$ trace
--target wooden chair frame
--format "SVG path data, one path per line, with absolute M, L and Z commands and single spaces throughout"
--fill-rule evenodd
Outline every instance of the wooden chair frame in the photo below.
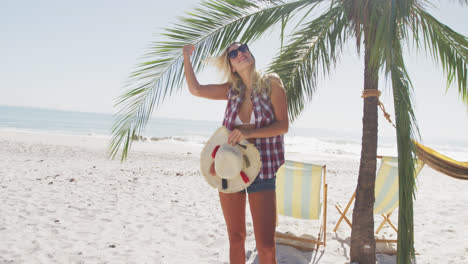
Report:
M 335 207 L 339 213 L 340 217 L 336 225 L 335 226 L 333 231 L 336 232 L 342 220 L 346 220 L 345 221 L 350 228 L 352 228 L 352 224 L 351 222 L 346 215 L 349 209 L 355 198 L 356 194 L 355 192 L 354 192 L 350 200 L 344 210 L 342 212 L 342 208 L 337 204 Z M 377 229 L 375 233 L 378 234 L 385 225 L 387 222 L 398 234 L 398 229 L 394 226 L 390 219 L 390 217 L 393 212 L 391 212 L 387 214 L 382 214 L 380 215 L 384 218 Z M 387 242 L 396 243 L 396 240 L 378 239 L 375 240 L 378 242 Z
M 346 220 L 345 221 L 350 228 L 352 228 L 352 223 L 348 218 L 346 215 L 355 198 L 356 194 L 356 192 L 354 192 L 351 198 L 347 204 L 344 210 L 337 204 L 335 206 L 340 215 L 340 217 L 336 225 L 335 226 L 333 231 L 336 232 L 342 221 L 342 220 Z M 385 225 L 385 224 L 389 224 L 398 234 L 398 230 L 392 222 L 391 223 L 390 216 L 392 215 L 393 211 L 392 212 L 385 214 L 379 214 L 384 218 L 377 229 L 375 233 L 378 234 Z M 380 239 L 376 239 L 376 242 L 384 242 L 395 243 L 398 241 L 396 240 Z M 382 159 L 383 156 L 378 156 L 376 157 Z

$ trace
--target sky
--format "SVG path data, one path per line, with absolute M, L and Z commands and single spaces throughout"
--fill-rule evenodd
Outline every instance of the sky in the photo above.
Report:
M 124 92 L 123 85 L 137 64 L 142 61 L 151 43 L 166 40 L 161 34 L 164 28 L 171 27 L 184 12 L 193 9 L 201 1 L 189 0 L 166 1 L 148 0 L 137 0 L 131 1 L 115 0 L 51 1 L 16 0 L 3 2 L 0 6 L 0 92 L 0 105 L 21 106 L 88 112 L 116 113 L 118 109 L 114 107 L 115 98 Z M 467 142 L 468 128 L 468 108 L 458 95 L 457 87 L 453 85 L 446 91 L 446 81 L 441 67 L 424 50 L 418 51 L 410 47 L 406 48 L 404 55 L 414 88 L 415 113 L 423 140 L 428 141 L 442 138 Z M 320 79 L 317 90 L 312 100 L 292 126 L 338 131 L 355 135 L 361 135 L 362 125 L 363 101 L 360 96 L 363 88 L 363 56 L 358 56 L 352 39 L 344 49 L 341 59 L 331 74 Z M 168 99 L 154 111 L 154 117 L 160 117 L 221 121 L 226 102 L 193 97 L 184 85 L 180 92 Z M 433 1 L 435 8 L 429 8 L 430 12 L 442 22 L 458 32 L 468 36 L 468 7 L 459 5 L 457 0 Z M 277 53 L 280 44 L 278 31 L 273 30 L 258 41 L 249 45 L 256 58 L 258 69 L 264 69 Z M 383 94 L 380 99 L 394 120 L 393 104 L 390 86 L 383 75 L 378 85 Z M 219 82 L 216 72 L 210 67 L 197 75 L 202 84 Z M 379 136 L 394 137 L 395 131 L 379 112 Z

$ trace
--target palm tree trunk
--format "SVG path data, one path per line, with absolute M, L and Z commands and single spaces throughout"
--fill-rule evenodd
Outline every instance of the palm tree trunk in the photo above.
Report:
M 374 193 L 376 172 L 377 139 L 378 123 L 378 116 L 377 107 L 378 97 L 366 97 L 364 101 L 363 126 L 362 145 L 360 165 L 357 188 L 356 189 L 356 197 L 352 219 L 351 248 L 350 254 L 351 262 L 356 262 L 362 264 L 366 264 L 370 263 L 375 264 L 376 260 L 375 251 L 374 222 L 373 209 L 375 197 Z M 378 68 L 372 65 L 370 61 L 372 46 L 366 33 L 364 41 L 365 57 L 364 90 L 378 89 Z

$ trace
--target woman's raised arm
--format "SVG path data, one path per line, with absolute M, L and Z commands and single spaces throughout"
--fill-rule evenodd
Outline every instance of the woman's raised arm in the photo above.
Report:
M 228 83 L 220 84 L 215 84 L 203 85 L 199 84 L 194 72 L 190 58 L 194 51 L 196 47 L 192 44 L 188 44 L 183 47 L 184 65 L 185 75 L 187 83 L 190 93 L 196 96 L 205 98 L 209 99 L 220 100 L 228 100 L 227 92 L 228 94 L 229 85 Z

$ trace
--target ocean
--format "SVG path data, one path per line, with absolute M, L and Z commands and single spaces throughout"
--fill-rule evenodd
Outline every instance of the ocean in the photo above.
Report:
M 8 106 L 0 106 L 0 130 L 7 131 L 17 131 L 39 133 L 75 135 L 110 138 L 115 116 L 111 114 L 65 111 L 35 108 Z M 310 157 L 318 156 L 323 157 L 330 156 L 360 160 L 361 142 L 360 135 L 328 130 L 321 128 L 303 128 L 292 125 L 285 137 L 285 147 L 287 152 Z M 203 145 L 213 132 L 221 125 L 221 121 L 209 121 L 163 118 L 151 118 L 142 136 L 151 141 L 151 138 L 161 140 L 176 140 L 192 144 Z M 438 143 L 427 145 L 443 154 L 460 161 L 468 161 L 468 146 L 461 143 Z M 378 155 L 385 155 L 396 156 L 397 151 L 395 139 L 379 138 Z

